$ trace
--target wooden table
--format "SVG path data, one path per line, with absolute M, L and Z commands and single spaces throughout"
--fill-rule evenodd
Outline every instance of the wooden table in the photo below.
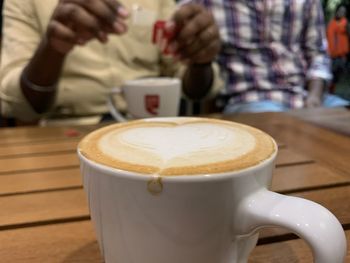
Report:
M 307 121 L 319 126 L 341 133 L 345 135 L 350 136 L 350 113 L 349 115 L 350 109 L 343 107 L 337 108 L 319 108 L 301 109 L 290 111 L 289 114 Z
M 81 126 L 79 127 L 41 128 L 33 127 L 0 129 L 0 262 L 34 262 L 102 262 L 92 226 L 84 193 L 82 188 L 78 160 L 75 151 L 77 144 L 83 135 L 97 127 Z M 283 113 L 263 113 L 232 116 L 211 116 L 237 121 L 255 126 L 271 134 L 278 142 L 280 148 L 272 186 L 273 190 L 285 194 L 306 198 L 319 203 L 334 213 L 343 225 L 349 244 L 350 235 L 350 138 L 302 121 Z M 273 229 L 262 230 L 258 245 L 252 253 L 249 262 L 312 262 L 312 255 L 306 244 L 293 234 L 284 229 Z M 348 253 L 346 262 L 350 262 L 350 253 Z

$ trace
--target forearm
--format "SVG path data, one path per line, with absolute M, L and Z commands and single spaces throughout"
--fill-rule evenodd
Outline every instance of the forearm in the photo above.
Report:
M 53 104 L 55 99 L 57 89 L 56 85 L 60 76 L 64 61 L 65 55 L 61 54 L 50 47 L 45 40 L 42 40 L 34 55 L 22 73 L 21 80 L 21 89 L 24 95 L 30 104 L 37 113 L 43 113 L 49 110 Z M 35 86 L 40 86 L 40 90 L 35 88 Z
M 176 47 L 174 51 L 181 60 L 186 61 L 189 65 L 183 77 L 183 93 L 190 99 L 195 100 L 199 100 L 208 94 L 214 80 L 214 73 L 211 65 L 219 51 L 221 43 L 220 40 L 218 27 L 212 14 L 202 5 L 191 2 L 180 6 L 174 14 L 171 21 L 168 25 L 167 30 L 171 31 L 175 28 L 182 29 L 176 33 L 174 38 L 170 44 Z
M 320 96 L 323 95 L 325 88 L 325 81 L 323 79 L 319 78 L 315 78 L 310 80 L 309 79 L 307 86 L 309 93 L 319 94 Z
M 308 89 L 308 96 L 306 102 L 306 107 L 310 108 L 323 106 L 322 105 L 323 103 L 323 96 L 325 88 L 325 82 L 323 79 L 319 78 L 314 78 L 316 79 L 311 79 L 308 83 L 307 87 Z
M 211 62 L 206 64 L 199 64 L 189 65 L 184 75 L 183 84 L 183 91 L 187 97 L 193 100 L 199 100 L 208 94 L 213 82 L 214 74 L 211 66 Z

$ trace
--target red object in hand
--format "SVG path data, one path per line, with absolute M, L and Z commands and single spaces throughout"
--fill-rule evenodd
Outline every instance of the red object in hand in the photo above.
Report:
M 166 22 L 161 20 L 157 20 L 159 21 L 156 21 L 153 27 L 153 31 L 152 42 L 155 44 L 159 43 L 161 39 L 162 38 L 163 38 L 165 26 Z
M 168 55 L 172 54 L 172 52 L 169 47 L 169 44 L 176 34 L 178 30 L 167 31 L 166 28 L 166 21 L 161 20 L 157 20 L 154 25 L 153 30 L 152 42 L 159 47 L 162 53 Z

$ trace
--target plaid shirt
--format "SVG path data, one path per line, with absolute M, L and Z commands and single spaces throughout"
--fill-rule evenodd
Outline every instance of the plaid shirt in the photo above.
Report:
M 325 27 L 322 8 L 319 0 L 196 0 L 211 9 L 219 26 L 223 45 L 221 52 L 218 58 L 226 84 L 226 89 L 223 93 L 229 98 L 229 103 L 252 102 L 266 99 L 280 102 L 288 108 L 303 108 L 306 94 L 305 86 L 308 79 L 319 78 L 326 80 L 331 80 L 329 59 L 327 55 L 327 44 L 325 36 Z

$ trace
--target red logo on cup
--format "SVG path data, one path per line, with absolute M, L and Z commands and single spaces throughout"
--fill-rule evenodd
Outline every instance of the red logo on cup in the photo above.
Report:
M 153 115 L 157 115 L 158 113 L 158 109 L 160 105 L 160 99 L 159 95 L 146 95 L 145 98 L 145 107 L 147 111 L 148 112 Z

